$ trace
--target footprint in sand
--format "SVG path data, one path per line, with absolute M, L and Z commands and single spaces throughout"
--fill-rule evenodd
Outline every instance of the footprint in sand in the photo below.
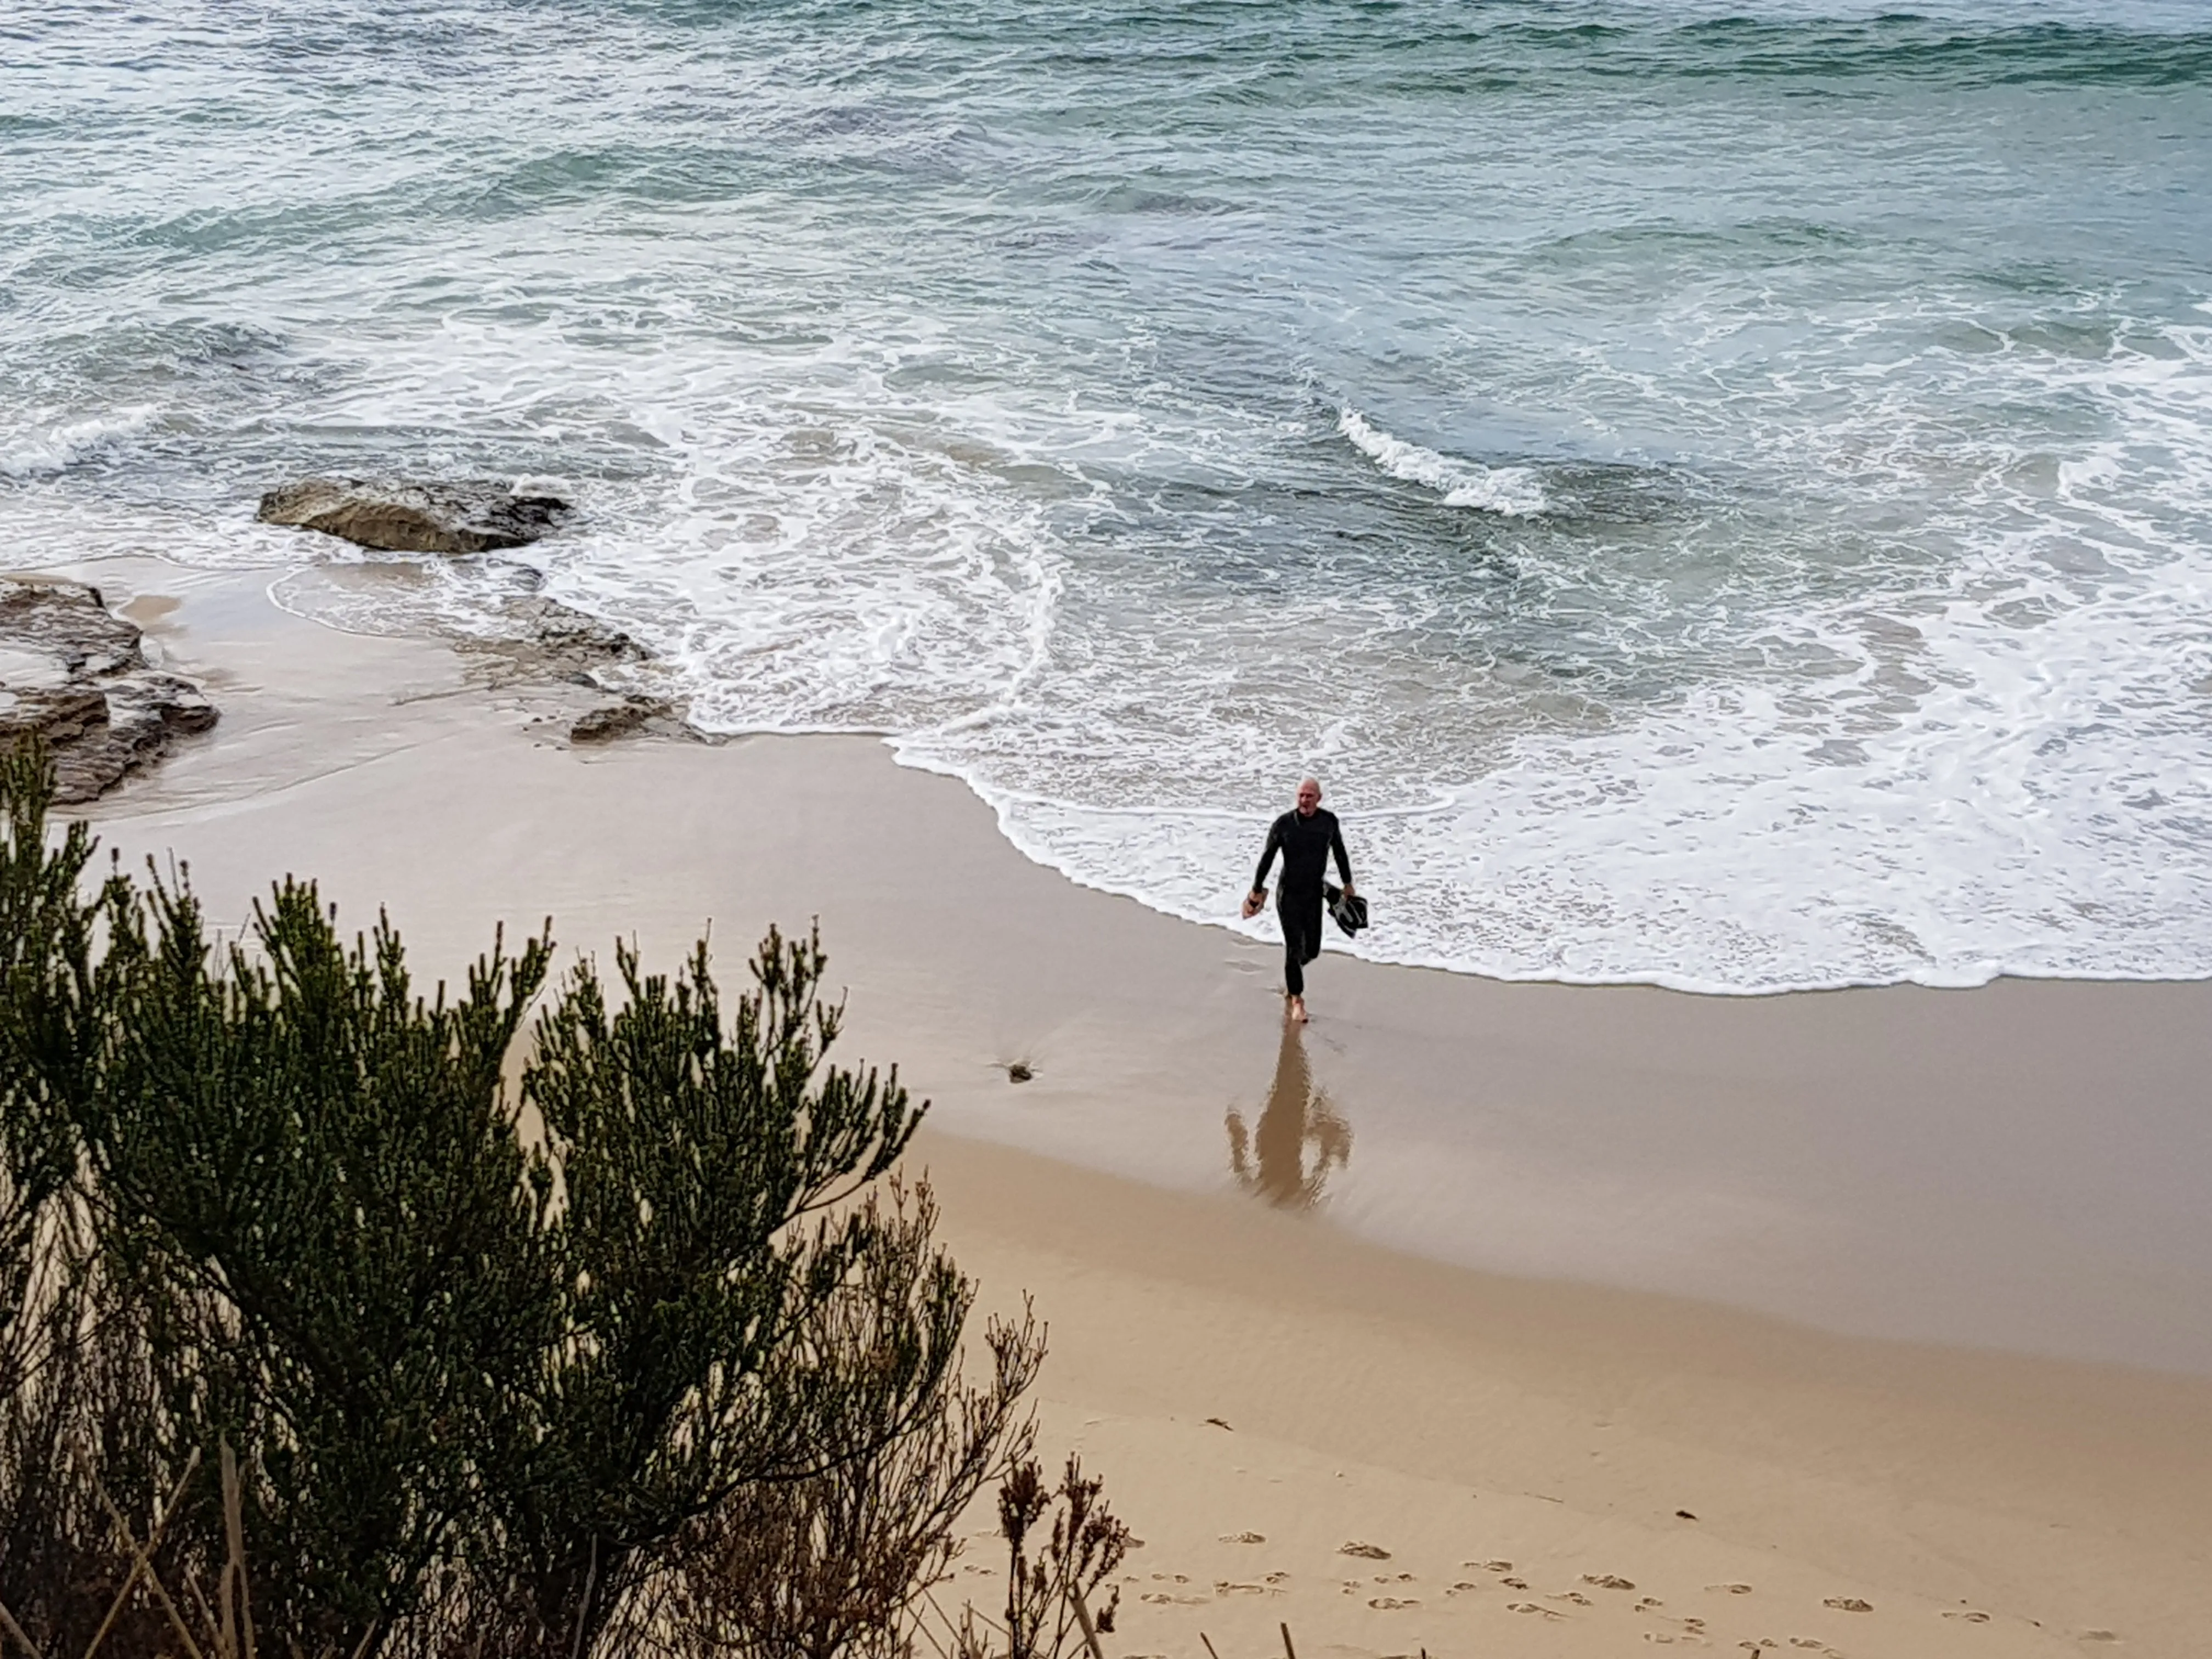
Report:
M 1590 1586 L 1615 1590 L 1633 1590 L 1636 1587 L 1633 1582 L 1613 1574 L 1585 1574 L 1581 1575 L 1581 1582 Z
M 1419 1607 L 1419 1600 L 1402 1599 L 1383 1596 L 1370 1599 L 1367 1604 L 1370 1608 L 1380 1610 L 1395 1610 Z
M 1504 1587 L 1516 1589 L 1525 1590 L 1528 1589 L 1527 1582 L 1516 1577 L 1508 1577 L 1502 1579 L 1501 1583 Z
M 1551 1595 L 1547 1599 L 1566 1601 L 1585 1607 L 1594 1605 L 1589 1598 L 1577 1591 L 1571 1591 Z
M 1871 1613 L 1874 1609 L 1870 1603 L 1861 1598 L 1847 1596 L 1825 1598 L 1823 1605 L 1832 1609 L 1856 1613 Z
M 1256 1545 L 1267 1542 L 1265 1536 L 1251 1530 L 1221 1534 L 1218 1542 L 1243 1545 Z
M 1445 1593 L 1449 1594 L 1462 1593 L 1477 1590 L 1482 1588 L 1480 1584 L 1469 1581 L 1458 1581 L 1449 1586 Z
M 1635 1603 L 1636 1611 L 1650 1611 L 1662 1607 L 1664 1604 L 1660 1599 L 1646 1595 Z
M 2114 1632 L 2103 1629 L 2093 1629 L 2081 1632 L 2079 1639 L 2086 1642 L 2106 1643 L 2117 1643 L 2121 1639 Z
M 1508 1609 L 1519 1613 L 1535 1614 L 1552 1620 L 1560 1620 L 1568 1616 L 1554 1609 L 1545 1607 L 1537 1603 L 1526 1601 L 1514 1601 L 1507 1604 Z
M 1338 1553 L 1368 1559 L 1384 1560 L 1391 1559 L 1391 1552 L 1374 1544 L 1356 1540 L 1349 1540 L 1340 1546 Z
M 1753 1587 L 1748 1583 L 1726 1583 L 1707 1585 L 1706 1590 L 1741 1595 L 1753 1593 Z
M 1990 1617 L 1987 1613 L 1977 1610 L 1947 1610 L 1942 1611 L 1942 1617 L 1978 1624 L 1990 1622 Z
M 1268 1586 L 1258 1583 L 1223 1581 L 1218 1581 L 1213 1587 L 1216 1596 L 1228 1596 L 1237 1595 L 1265 1595 L 1273 1593 Z
M 1508 1560 L 1493 1560 L 1482 1562 L 1465 1561 L 1462 1565 L 1467 1567 L 1479 1567 L 1482 1570 L 1496 1573 L 1504 1573 L 1512 1571 L 1513 1563 Z

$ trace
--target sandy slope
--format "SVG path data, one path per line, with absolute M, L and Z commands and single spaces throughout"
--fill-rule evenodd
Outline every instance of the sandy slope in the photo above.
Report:
M 1287 1620 L 1302 1651 L 1609 1655 L 1659 1643 L 1906 1656 L 2070 1653 L 2103 1630 L 2138 1652 L 2200 1654 L 2212 1510 L 2212 1392 L 2194 1380 L 1841 1337 L 1668 1298 L 1486 1276 L 1409 1260 L 1251 1206 L 1149 1190 L 1000 1149 L 939 1138 L 927 1146 L 958 1256 L 998 1292 L 1025 1285 L 1053 1321 L 1047 1442 L 1081 1449 L 1147 1540 L 1125 1583 L 1127 1650 L 1188 1656 L 1204 1630 L 1227 1659 L 1276 1650 L 1275 1624 Z M 1388 1559 L 1343 1553 L 1353 1542 L 1388 1550 Z M 981 1541 L 969 1565 L 996 1565 Z

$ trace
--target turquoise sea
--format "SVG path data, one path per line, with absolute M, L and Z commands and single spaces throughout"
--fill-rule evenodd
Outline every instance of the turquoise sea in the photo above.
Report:
M 2200 3 L 1491 3 L 627 0 L 143 0 L 132 6 L 20 0 L 0 21 L 0 530 L 10 564 L 150 550 L 191 564 L 265 564 L 278 599 L 344 628 L 483 630 L 527 586 L 616 621 L 660 653 L 647 676 L 706 731 L 881 732 L 906 762 L 965 778 L 1033 858 L 1168 911 L 1229 926 L 1264 823 L 1309 769 L 1346 818 L 1377 920 L 1363 953 L 1492 974 L 1748 990 L 1857 982 L 2212 975 L 2212 18 Z M 574 526 L 521 555 L 338 582 L 327 567 L 382 559 L 251 523 L 260 489 L 317 470 L 556 479 L 582 508 Z

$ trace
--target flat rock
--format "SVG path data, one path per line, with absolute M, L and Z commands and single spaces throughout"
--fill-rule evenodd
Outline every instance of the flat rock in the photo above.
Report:
M 107 611 L 97 589 L 78 583 L 0 576 L 0 748 L 35 737 L 45 740 L 54 764 L 59 802 L 88 802 L 160 755 L 176 737 L 205 731 L 216 724 L 218 713 L 195 685 L 148 664 L 138 628 Z
M 279 487 L 262 495 L 256 516 L 263 521 L 323 532 L 374 550 L 465 555 L 519 546 L 538 540 L 569 513 L 569 504 L 552 495 L 518 495 L 507 485 L 485 479 L 422 483 L 311 477 Z

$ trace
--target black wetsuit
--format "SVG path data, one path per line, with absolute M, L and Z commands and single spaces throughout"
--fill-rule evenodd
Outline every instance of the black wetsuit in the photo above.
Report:
M 1337 817 L 1327 810 L 1317 808 L 1310 817 L 1291 810 L 1273 823 L 1253 883 L 1253 891 L 1261 891 L 1279 850 L 1283 857 L 1283 871 L 1278 894 L 1278 910 L 1284 933 L 1285 985 L 1290 995 L 1303 995 L 1304 964 L 1317 957 L 1321 947 L 1327 863 L 1332 853 L 1345 885 L 1352 885 L 1351 872 Z

